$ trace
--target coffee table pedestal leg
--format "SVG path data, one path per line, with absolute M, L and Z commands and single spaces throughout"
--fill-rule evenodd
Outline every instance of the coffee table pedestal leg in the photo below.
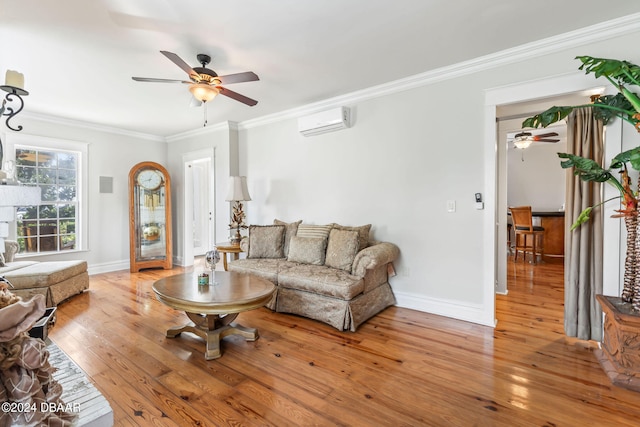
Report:
M 169 338 L 174 338 L 178 336 L 183 332 L 189 332 L 194 334 L 205 340 L 206 344 L 205 359 L 210 360 L 221 357 L 220 340 L 229 335 L 239 335 L 243 337 L 248 341 L 255 341 L 259 337 L 257 329 L 253 328 L 248 328 L 236 323 L 232 323 L 239 313 L 223 315 L 211 314 L 213 315 L 205 315 L 187 312 L 186 314 L 193 322 L 180 327 L 176 327 L 168 329 L 166 335 Z

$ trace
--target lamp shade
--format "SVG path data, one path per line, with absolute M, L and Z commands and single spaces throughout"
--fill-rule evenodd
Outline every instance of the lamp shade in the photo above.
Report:
M 248 191 L 247 184 L 245 176 L 231 176 L 230 178 L 228 191 L 225 201 L 250 201 L 251 199 Z
M 195 98 L 202 102 L 207 102 L 212 100 L 220 91 L 219 89 L 206 83 L 196 83 L 189 86 L 189 89 Z

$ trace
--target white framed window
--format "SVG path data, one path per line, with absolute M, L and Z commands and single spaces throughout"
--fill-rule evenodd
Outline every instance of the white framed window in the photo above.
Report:
M 8 134 L 7 139 L 7 153 L 14 163 L 15 178 L 23 185 L 38 186 L 41 190 L 41 202 L 37 205 L 16 207 L 16 219 L 12 233 L 20 246 L 19 254 L 27 255 L 46 254 L 83 250 L 87 248 L 87 223 L 86 218 L 87 206 L 87 170 L 88 143 L 19 134 Z

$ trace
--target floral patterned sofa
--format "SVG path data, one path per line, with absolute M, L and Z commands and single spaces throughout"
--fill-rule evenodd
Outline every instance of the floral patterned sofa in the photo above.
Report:
M 86 261 L 75 260 L 71 261 L 47 261 L 43 262 L 29 261 L 15 261 L 14 257 L 18 250 L 18 243 L 10 240 L 5 240 L 5 252 L 0 254 L 0 276 L 4 276 L 13 286 L 12 293 L 26 299 L 39 294 L 44 296 L 47 307 L 53 307 L 73 296 L 80 293 L 89 288 L 89 278 Z
M 399 248 L 392 243 L 369 241 L 370 224 L 358 227 L 349 227 L 336 224 L 320 225 L 305 225 L 300 221 L 289 223 L 275 220 L 273 225 L 249 226 L 249 235 L 242 240 L 241 247 L 248 257 L 229 262 L 229 270 L 259 276 L 277 284 L 277 290 L 267 307 L 278 312 L 296 314 L 324 322 L 340 330 L 355 331 L 364 322 L 389 306 L 394 305 L 396 301 L 388 281 L 389 273 L 393 271 L 392 264 L 399 255 Z

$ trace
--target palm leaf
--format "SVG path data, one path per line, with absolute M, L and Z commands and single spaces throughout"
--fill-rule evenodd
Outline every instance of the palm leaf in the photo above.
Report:
M 574 168 L 574 174 L 580 177 L 581 180 L 585 181 L 602 182 L 606 182 L 615 178 L 610 171 L 601 167 L 597 162 L 592 159 L 585 158 L 571 154 L 565 153 L 558 153 L 558 157 L 562 158 L 567 160 L 561 162 L 561 167 L 565 169 Z
M 579 56 L 575 58 L 583 62 L 579 69 L 584 70 L 586 74 L 594 73 L 596 78 L 603 77 L 615 80 L 618 84 L 623 83 L 630 85 L 640 85 L 640 67 L 628 61 L 603 58 L 597 58 L 589 56 Z

